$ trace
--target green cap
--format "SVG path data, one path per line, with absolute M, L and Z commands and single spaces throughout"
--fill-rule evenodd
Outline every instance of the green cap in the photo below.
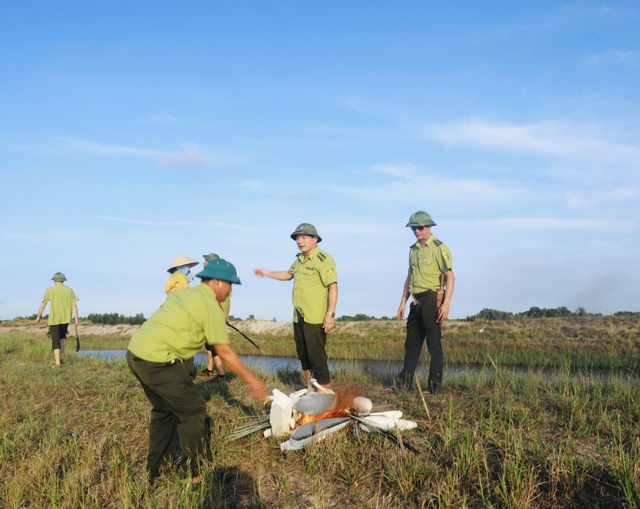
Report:
M 203 257 L 207 262 L 211 262 L 213 260 L 220 259 L 220 257 L 215 253 L 211 253 L 203 255 Z
M 208 262 L 205 268 L 195 276 L 197 277 L 207 279 L 216 279 L 228 282 L 234 284 L 241 284 L 240 280 L 237 275 L 236 269 L 233 264 L 223 259 L 218 258 Z
M 427 226 L 435 226 L 436 224 L 428 213 L 423 211 L 417 211 L 411 215 L 410 219 L 406 226 L 406 227 Z
M 56 272 L 52 278 L 52 280 L 55 282 L 63 282 L 67 280 L 65 276 L 62 272 Z
M 322 238 L 319 236 L 315 226 L 309 223 L 302 223 L 297 226 L 295 230 L 290 236 L 294 241 L 298 235 L 305 235 L 314 236 L 318 238 L 317 242 L 321 242 Z

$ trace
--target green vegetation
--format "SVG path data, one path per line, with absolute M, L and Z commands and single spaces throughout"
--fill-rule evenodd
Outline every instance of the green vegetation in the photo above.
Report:
M 214 459 L 203 468 L 205 483 L 189 486 L 170 474 L 149 487 L 144 475 L 149 405 L 141 389 L 123 361 L 105 361 L 68 354 L 65 366 L 52 370 L 50 344 L 41 332 L 12 331 L 0 332 L 0 384 L 4 409 L 0 414 L 0 461 L 4 468 L 0 483 L 1 507 L 86 508 L 242 507 L 259 508 L 340 507 L 344 508 L 467 507 L 513 508 L 638 507 L 640 501 L 640 400 L 637 396 L 638 375 L 624 370 L 606 377 L 574 373 L 566 366 L 550 375 L 542 370 L 523 373 L 506 368 L 500 362 L 452 381 L 445 378 L 444 393 L 422 399 L 415 392 L 382 393 L 382 384 L 390 381 L 353 369 L 335 373 L 334 385 L 354 387 L 373 401 L 375 410 L 400 409 L 420 427 L 402 434 L 402 441 L 418 451 L 414 453 L 378 436 L 344 430 L 303 451 L 280 453 L 279 440 L 257 434 L 231 443 L 225 440 L 233 430 L 266 411 L 250 401 L 244 385 L 232 376 L 227 383 L 200 383 L 213 424 L 211 445 Z M 285 371 L 272 375 L 259 374 L 269 386 L 288 393 L 301 387 L 298 371 Z M 619 333 L 631 325 L 611 322 L 592 325 L 615 352 Z M 552 336 L 565 330 L 553 319 L 546 329 Z M 523 342 L 534 340 L 541 331 L 525 328 Z M 504 330 L 492 331 L 492 336 L 504 336 L 513 331 Z M 447 334 L 469 334 L 451 329 Z M 451 350 L 454 339 L 445 346 Z

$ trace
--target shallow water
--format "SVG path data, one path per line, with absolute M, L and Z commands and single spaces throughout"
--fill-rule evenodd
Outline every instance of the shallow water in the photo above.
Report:
M 402 368 L 402 362 L 391 360 L 348 360 L 329 360 L 329 367 L 331 371 L 348 370 L 357 370 L 382 376 L 397 375 Z M 274 374 L 281 370 L 296 370 L 301 368 L 298 358 L 244 355 L 240 357 L 244 364 L 265 373 Z M 465 365 L 445 365 L 445 376 L 450 379 L 470 374 L 484 374 L 488 376 L 494 376 L 496 371 L 492 366 L 488 366 L 464 364 Z M 111 360 L 125 359 L 126 350 L 88 350 L 78 352 L 76 355 Z M 630 370 L 590 369 L 582 368 L 571 372 L 575 376 L 588 375 L 602 377 L 624 374 L 631 376 L 638 376 Z M 560 370 L 555 368 L 504 367 L 500 369 L 522 373 L 534 373 L 546 376 L 557 376 Z M 419 374 L 428 373 L 428 355 L 423 355 L 417 371 Z M 205 366 L 207 362 L 207 354 L 201 353 L 195 355 L 195 364 Z

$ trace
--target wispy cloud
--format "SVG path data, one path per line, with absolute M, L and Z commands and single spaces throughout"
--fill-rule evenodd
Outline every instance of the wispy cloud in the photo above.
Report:
M 608 190 L 596 189 L 588 191 L 569 191 L 566 195 L 566 204 L 569 209 L 579 209 L 599 207 L 605 205 L 615 204 L 618 206 L 623 203 L 631 203 L 636 204 L 640 195 L 640 189 L 629 187 L 621 187 Z
M 609 140 L 583 125 L 553 122 L 521 125 L 501 123 L 473 119 L 444 124 L 430 124 L 420 132 L 425 139 L 437 141 L 447 146 L 468 146 L 488 150 L 573 158 L 578 159 L 638 166 L 640 159 L 640 146 L 624 144 Z
M 164 113 L 162 114 L 156 114 L 151 116 L 144 121 L 152 124 L 162 124 L 160 125 L 168 124 L 172 124 L 176 123 L 176 119 L 173 115 Z
M 167 226 L 211 226 L 234 229 L 249 230 L 257 230 L 257 227 L 227 223 L 215 221 L 187 221 L 183 220 L 177 221 L 155 221 L 144 219 L 129 218 L 95 215 L 89 215 L 88 217 L 106 221 L 141 225 L 162 227 Z
M 612 50 L 602 53 L 589 55 L 582 63 L 583 67 L 594 68 L 620 66 L 629 68 L 635 70 L 640 69 L 640 50 L 625 51 L 623 50 Z
M 219 159 L 212 158 L 203 154 L 199 146 L 194 143 L 189 143 L 181 144 L 179 150 L 167 151 L 137 147 L 132 147 L 95 142 L 73 138 L 69 138 L 65 140 L 68 145 L 77 149 L 95 154 L 107 156 L 127 156 L 148 158 L 152 159 L 160 166 L 172 168 L 208 168 L 221 165 L 223 161 Z

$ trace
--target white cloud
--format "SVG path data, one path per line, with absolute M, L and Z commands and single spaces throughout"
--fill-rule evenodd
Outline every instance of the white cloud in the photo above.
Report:
M 169 151 L 107 144 L 72 138 L 68 138 L 65 142 L 72 147 L 95 154 L 110 156 L 130 156 L 147 158 L 151 158 L 160 166 L 173 168 L 177 167 L 184 168 L 206 168 L 221 165 L 222 161 L 218 159 L 212 158 L 203 154 L 199 146 L 194 143 L 189 143 L 181 144 L 179 150 Z
M 640 50 L 625 51 L 623 50 L 608 50 L 610 51 L 590 55 L 582 61 L 582 66 L 590 68 L 595 68 L 615 66 L 620 66 L 629 68 L 635 70 L 640 69 Z
M 437 141 L 447 146 L 468 146 L 488 150 L 561 157 L 638 167 L 640 159 L 640 147 L 611 141 L 604 136 L 580 124 L 553 122 L 523 125 L 505 124 L 473 119 L 445 124 L 433 124 L 425 127 L 421 132 L 425 139 Z
M 173 124 L 176 122 L 176 118 L 170 114 L 155 114 L 148 118 L 147 121 L 148 123 L 157 124 Z
M 256 227 L 226 223 L 214 221 L 155 221 L 143 219 L 125 218 L 97 215 L 90 215 L 90 217 L 106 221 L 153 226 L 211 226 L 236 229 L 249 230 L 256 230 Z
M 578 191 L 570 191 L 566 193 L 566 202 L 569 209 L 581 209 L 613 204 L 619 205 L 626 202 L 635 204 L 640 196 L 640 192 L 637 188 L 627 187 L 621 187 L 608 190 L 596 189 L 588 192 Z

